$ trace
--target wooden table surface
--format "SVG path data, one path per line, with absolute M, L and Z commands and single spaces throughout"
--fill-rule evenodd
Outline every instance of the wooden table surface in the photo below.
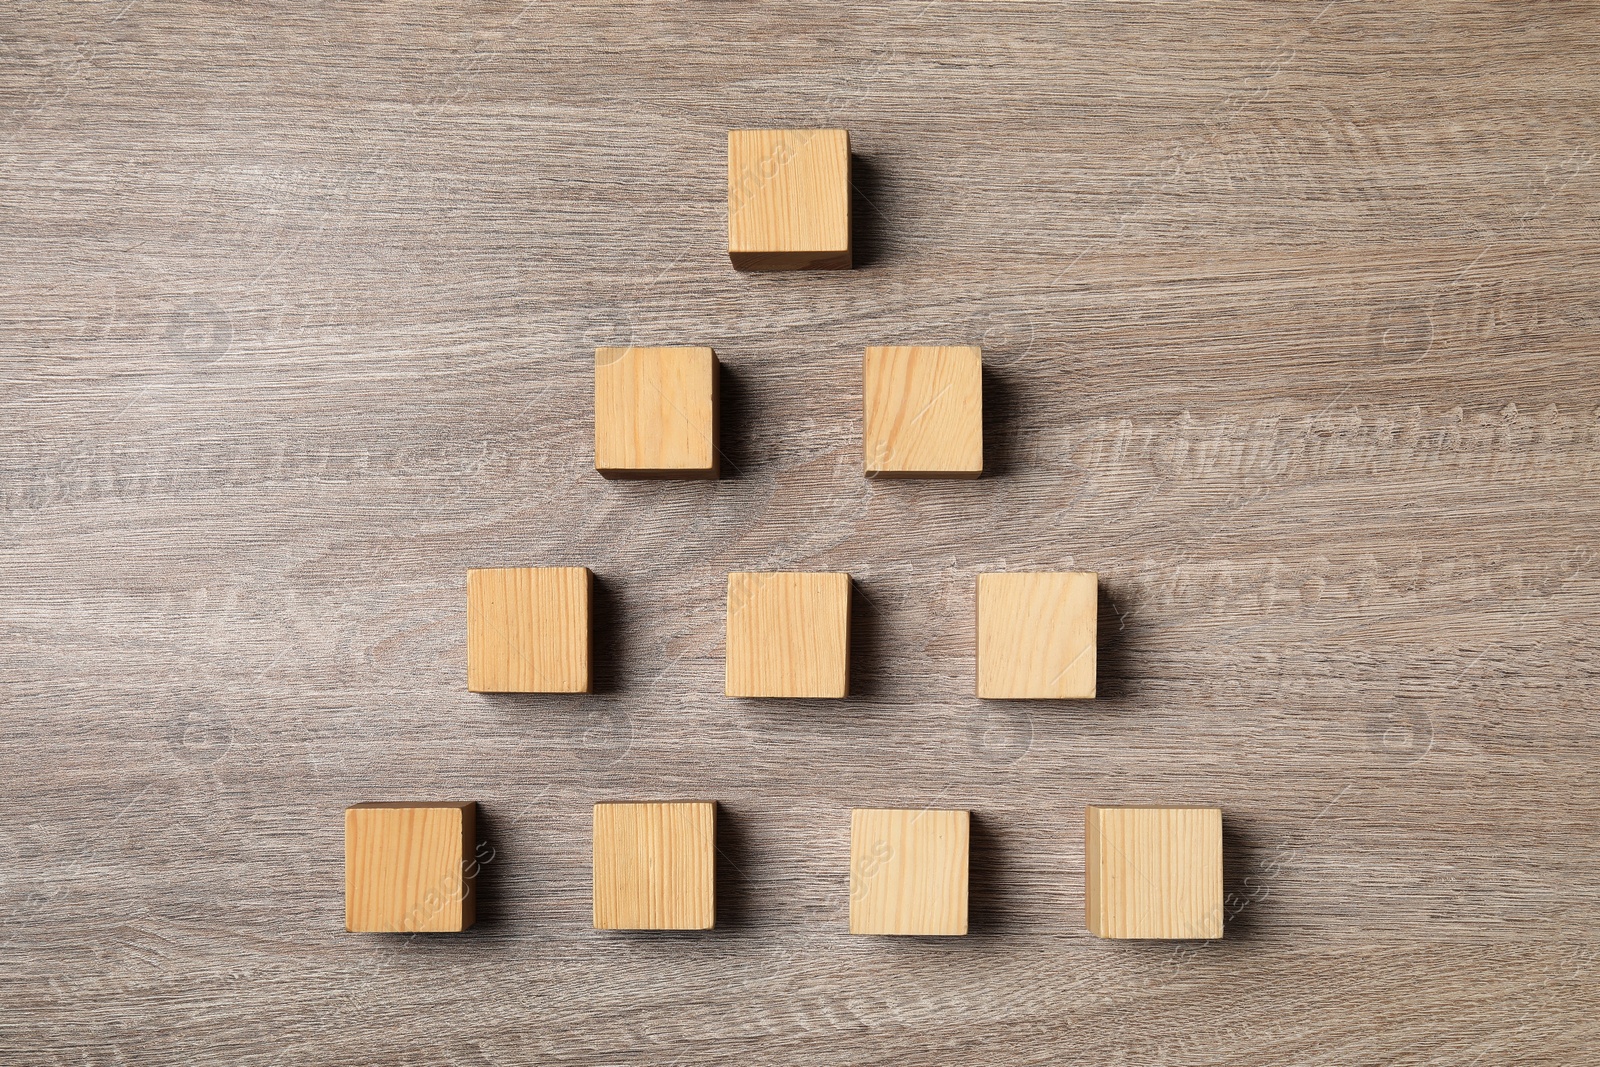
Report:
M 1596 623 L 1600 623 L 1600 5 L 990 4 L 266 4 L 50 1 L 9 7 L 0 22 L 0 782 L 0 1059 L 9 1064 L 1472 1064 L 1593 1062 L 1600 1032 Z M 1083 818 L 1086 803 L 1218 804 L 1226 823 L 1227 937 L 1211 944 L 1101 942 L 1083 926 Z M 477 799 L 491 852 L 478 927 L 463 935 L 388 937 L 342 931 L 342 809 L 353 801 Z M 845 126 L 853 139 L 858 270 L 745 276 L 725 258 L 725 132 L 732 127 Z M 712 345 L 726 365 L 723 480 L 610 484 L 592 472 L 592 349 L 627 343 Z M 493 698 L 464 689 L 466 568 L 588 564 L 601 580 L 599 694 Z M 719 800 L 719 927 L 708 935 L 615 935 L 590 930 L 589 818 L 596 799 Z M 884 342 L 983 345 L 990 473 L 978 482 L 869 483 L 860 474 L 861 351 Z M 858 585 L 852 700 L 737 701 L 721 696 L 725 573 L 781 568 L 850 571 Z M 979 702 L 974 696 L 974 575 L 1020 568 L 1098 570 L 1103 581 L 1100 699 L 1089 702 Z M 971 936 L 947 940 L 851 938 L 846 925 L 849 808 L 929 805 L 973 810 Z

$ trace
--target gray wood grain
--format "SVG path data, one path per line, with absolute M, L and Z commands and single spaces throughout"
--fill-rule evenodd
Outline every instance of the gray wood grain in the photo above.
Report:
M 4 704 L 0 1059 L 18 1064 L 1580 1063 L 1599 1037 L 1596 735 L 1600 426 L 1600 6 L 1574 5 L 817 5 L 223 4 L 111 0 L 13 5 L 0 20 L 0 700 Z M 1192 946 L 1100 942 L 1082 926 L 1082 808 L 1088 802 L 1216 803 L 1225 810 L 1230 919 L 1225 941 Z M 357 800 L 478 799 L 491 847 L 480 926 L 462 937 L 386 938 L 343 933 L 341 808 Z M 723 253 L 727 128 L 844 125 L 854 142 L 859 270 L 834 274 L 740 276 Z M 591 349 L 627 342 L 713 345 L 726 366 L 728 478 L 716 483 L 607 483 L 591 471 Z M 602 692 L 587 698 L 484 698 L 464 691 L 464 568 L 492 564 L 589 564 L 603 582 Z M 719 929 L 711 936 L 603 936 L 588 929 L 588 817 L 594 799 L 687 796 L 722 801 Z M 736 701 L 720 696 L 724 573 L 775 567 L 848 570 L 858 581 L 857 697 L 842 703 Z M 869 483 L 860 476 L 858 362 L 867 343 L 982 343 L 992 475 L 974 483 Z M 973 696 L 973 575 L 1018 566 L 1095 569 L 1105 581 L 1101 699 L 1091 704 L 980 703 Z M 974 809 L 972 936 L 959 941 L 853 939 L 845 933 L 848 808 L 924 803 Z

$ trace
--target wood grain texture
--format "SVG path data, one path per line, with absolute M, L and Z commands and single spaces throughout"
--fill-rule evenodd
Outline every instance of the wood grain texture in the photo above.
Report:
M 586 693 L 591 687 L 592 574 L 586 567 L 551 567 L 543 568 L 474 568 L 467 571 L 466 662 L 469 691 L 483 693 Z
M 837 129 L 786 129 L 782 130 L 731 130 L 728 134 L 728 255 L 735 268 L 746 271 L 851 269 L 852 263 L 850 147 L 848 131 Z
M 856 935 L 964 936 L 968 932 L 970 817 L 967 811 L 922 809 L 855 809 L 851 814 L 849 931 Z
M 1590 4 L 787 4 L 209 3 L 39 1 L 0 18 L 0 788 L 1 1062 L 25 1067 L 609 1064 L 820 1067 L 853 1064 L 1583 1064 L 1600 1041 L 1596 900 L 1600 475 L 1600 7 Z M 1084 806 L 1174 802 L 1224 808 L 1225 937 L 1179 945 L 1099 940 L 1084 927 Z M 356 801 L 413 796 L 479 801 L 479 921 L 463 936 L 368 937 L 343 932 L 341 811 Z M 855 270 L 741 274 L 725 254 L 727 130 L 801 127 L 851 131 Z M 679 342 L 713 346 L 725 371 L 722 480 L 607 482 L 592 469 L 594 349 Z M 592 929 L 590 832 L 597 800 L 717 798 L 718 929 L 711 935 L 602 935 Z M 973 481 L 885 481 L 861 477 L 861 362 L 865 345 L 905 341 L 983 346 L 987 476 Z M 596 572 L 594 694 L 484 697 L 464 689 L 466 568 L 585 563 Z M 852 696 L 837 702 L 722 697 L 726 574 L 779 569 L 853 575 Z M 1095 702 L 985 701 L 973 694 L 975 575 L 1025 569 L 1100 573 L 1099 690 Z M 973 811 L 968 937 L 894 940 L 848 934 L 849 809 L 926 806 Z
M 868 346 L 863 362 L 863 449 L 865 474 L 880 477 L 979 477 L 983 469 L 982 350 L 973 346 Z
M 603 347 L 596 350 L 594 415 L 595 421 L 595 470 L 610 478 L 647 477 L 716 477 L 719 472 L 717 401 L 717 363 L 712 349 L 701 347 Z
M 1097 694 L 1098 574 L 1077 572 L 983 573 L 977 577 L 977 696 L 992 699 L 1090 699 Z
M 715 926 L 715 806 L 713 802 L 611 803 L 594 805 L 593 842 L 593 926 L 600 930 L 707 930 Z
M 371 802 L 354 805 L 345 811 L 345 929 L 354 932 L 460 932 L 474 924 L 476 905 L 474 856 L 476 803 L 427 803 Z
M 1223 822 L 1221 809 L 1174 807 L 1107 807 L 1090 805 L 1085 811 L 1085 903 L 1087 928 L 1098 937 L 1145 939 L 1204 939 L 1224 936 Z
M 844 698 L 849 691 L 850 616 L 851 582 L 849 574 L 792 572 L 760 573 L 735 572 L 727 576 L 725 696 L 738 697 Z

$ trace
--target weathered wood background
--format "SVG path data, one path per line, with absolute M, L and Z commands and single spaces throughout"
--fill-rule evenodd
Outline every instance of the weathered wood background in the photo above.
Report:
M 0 832 L 0 1058 L 9 1064 L 1553 1064 L 1592 1061 L 1600 1034 L 1596 623 L 1600 623 L 1600 5 L 832 5 L 51 2 L 9 5 L 0 19 L 0 498 L 4 828 Z M 1082 924 L 1082 809 L 1087 802 L 1174 802 L 1224 808 L 1230 917 L 1225 941 L 1191 946 L 1100 942 Z M 343 933 L 341 808 L 355 800 L 478 799 L 491 849 L 480 926 L 464 936 L 389 938 Z M 847 126 L 855 145 L 857 271 L 741 276 L 723 253 L 728 127 Z M 713 345 L 726 364 L 728 478 L 716 483 L 608 484 L 591 471 L 591 349 L 627 342 Z M 474 564 L 589 564 L 604 583 L 601 694 L 580 698 L 470 696 L 464 689 L 464 570 Z M 589 805 L 598 798 L 721 800 L 720 925 L 711 936 L 603 936 L 589 929 Z M 992 475 L 974 483 L 869 483 L 860 476 L 858 366 L 867 343 L 982 343 Z M 721 696 L 724 573 L 777 567 L 849 570 L 860 584 L 855 699 L 754 703 Z M 1021 567 L 1095 569 L 1104 579 L 1101 700 L 1091 703 L 979 703 L 973 696 L 973 575 Z M 972 936 L 955 941 L 854 939 L 845 933 L 848 808 L 927 803 L 975 811 Z

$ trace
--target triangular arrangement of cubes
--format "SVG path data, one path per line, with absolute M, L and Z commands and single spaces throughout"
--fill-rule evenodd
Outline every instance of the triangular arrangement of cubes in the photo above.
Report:
M 1223 935 L 1222 816 L 1217 808 L 1091 806 L 1085 813 L 1086 925 L 1104 938 L 1215 938 Z M 735 130 L 728 140 L 728 253 L 733 266 L 746 272 L 851 268 L 850 139 L 845 130 Z M 472 923 L 476 893 L 475 804 L 359 804 L 346 812 L 346 916 L 349 930 L 421 932 L 464 929 Z M 595 469 L 606 478 L 719 478 L 718 358 L 709 346 L 599 348 L 595 354 Z M 978 478 L 983 472 L 982 352 L 977 346 L 865 346 L 862 377 L 863 476 L 875 478 Z M 592 680 L 592 573 L 584 566 L 469 569 L 467 576 L 467 686 L 472 692 L 587 693 Z M 725 696 L 737 698 L 839 699 L 848 696 L 851 577 L 843 573 L 735 573 L 727 579 Z M 976 575 L 975 692 L 980 699 L 1093 699 L 1096 693 L 1098 576 L 1089 572 L 1025 572 Z M 715 802 L 597 803 L 593 816 L 594 928 L 608 930 L 713 929 Z M 970 812 L 924 809 L 855 809 L 849 819 L 849 931 L 856 935 L 962 935 L 966 933 Z

